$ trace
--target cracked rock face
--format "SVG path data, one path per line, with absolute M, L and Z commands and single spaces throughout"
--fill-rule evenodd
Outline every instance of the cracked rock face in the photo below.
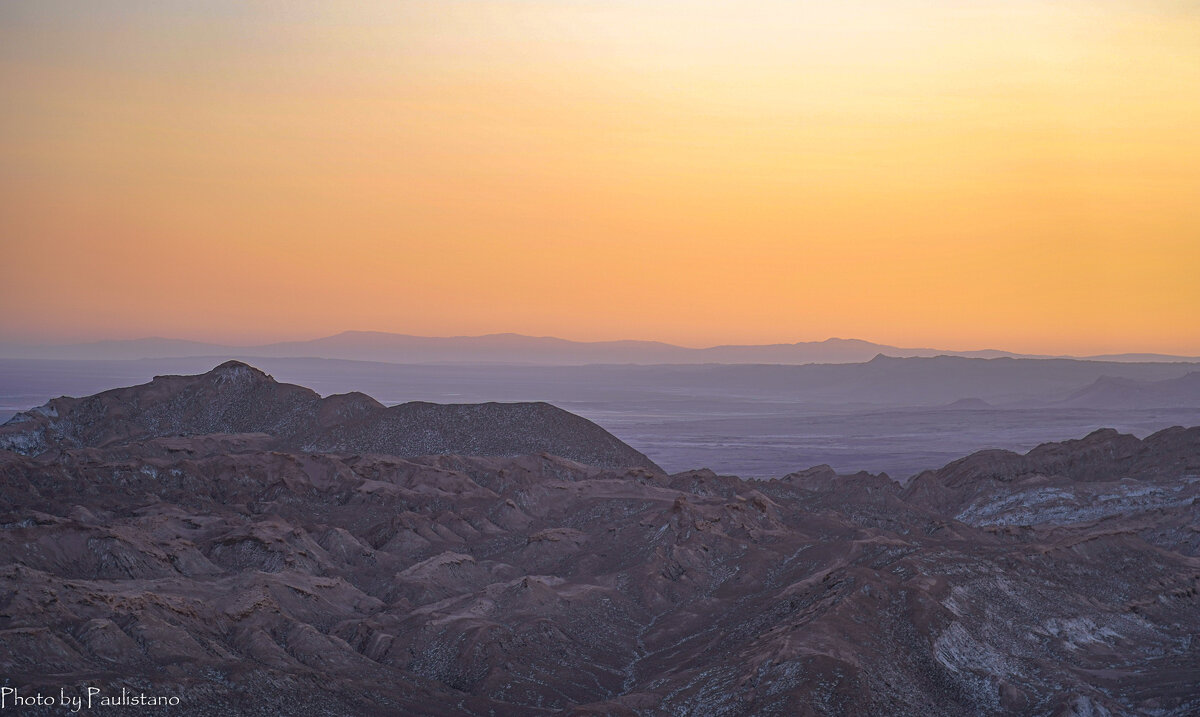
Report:
M 136 410 L 45 432 L 56 442 L 35 456 L 0 451 L 0 674 L 25 693 L 86 685 L 180 696 L 170 714 L 733 715 L 1196 714 L 1200 709 L 1200 560 L 1197 549 L 1200 429 L 1172 429 L 1143 440 L 1106 432 L 1017 455 L 985 451 L 920 477 L 904 488 L 880 475 L 838 476 L 821 467 L 771 481 L 750 481 L 699 470 L 670 476 L 644 466 L 602 467 L 549 455 L 404 457 L 364 451 L 299 451 L 265 429 L 299 420 L 258 400 L 245 424 L 197 409 L 187 420 L 217 433 L 152 437 Z M 293 398 L 306 426 L 326 408 Z M 379 410 L 355 398 L 347 411 L 367 416 Z M 169 413 L 152 411 L 161 425 L 180 426 Z M 59 417 L 84 409 L 58 405 Z

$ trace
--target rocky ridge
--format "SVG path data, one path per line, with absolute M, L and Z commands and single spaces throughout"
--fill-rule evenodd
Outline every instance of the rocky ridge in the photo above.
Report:
M 387 407 L 361 392 L 322 397 L 308 388 L 279 382 L 255 368 L 238 361 L 229 361 L 200 376 L 161 376 L 144 385 L 110 390 L 85 398 L 59 397 L 40 407 L 18 414 L 0 428 L 0 449 L 31 455 L 56 447 L 100 447 L 167 436 L 262 433 L 273 437 L 277 449 L 313 452 L 375 453 L 410 456 L 450 454 L 512 456 L 544 452 L 604 467 L 640 467 L 659 470 L 653 462 L 590 421 L 545 403 L 435 404 L 416 402 Z

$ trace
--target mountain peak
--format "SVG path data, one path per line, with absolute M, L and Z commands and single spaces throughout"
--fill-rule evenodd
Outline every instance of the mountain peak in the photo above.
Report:
M 208 375 L 239 379 L 250 378 L 273 381 L 274 378 L 257 368 L 238 360 L 229 360 L 209 370 Z

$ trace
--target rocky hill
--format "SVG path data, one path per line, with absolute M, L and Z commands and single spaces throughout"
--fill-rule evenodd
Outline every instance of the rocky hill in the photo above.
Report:
M 159 376 L 148 384 L 111 390 L 82 399 L 62 397 L 30 411 L 16 415 L 0 429 L 0 449 L 31 455 L 53 448 L 101 447 L 159 437 L 249 433 L 264 433 L 276 439 L 273 445 L 279 449 L 328 452 L 377 453 L 409 456 L 439 454 L 511 456 L 544 452 L 602 467 L 641 467 L 658 470 L 654 463 L 590 421 L 545 403 L 433 404 L 415 402 L 388 407 L 359 392 L 323 397 L 307 388 L 278 382 L 259 370 L 238 361 L 229 361 L 200 376 Z

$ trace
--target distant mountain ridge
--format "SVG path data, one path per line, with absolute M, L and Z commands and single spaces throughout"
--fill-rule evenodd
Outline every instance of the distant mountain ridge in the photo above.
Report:
M 1123 377 L 1103 376 L 1066 399 L 1063 404 L 1075 407 L 1102 408 L 1118 407 L 1127 408 L 1146 408 L 1170 406 L 1200 406 L 1200 371 L 1192 371 L 1181 377 L 1156 381 L 1146 381 Z
M 598 363 L 667 364 L 788 364 L 865 362 L 880 354 L 903 358 L 945 355 L 974 358 L 1056 358 L 1048 355 L 1021 354 L 998 350 L 955 351 L 930 348 L 903 348 L 857 339 L 832 338 L 820 341 L 759 345 L 722 345 L 703 348 L 690 348 L 662 342 L 631 340 L 587 342 L 504 333 L 475 336 L 431 337 L 368 331 L 350 331 L 311 340 L 239 346 L 158 337 L 51 346 L 0 344 L 0 356 L 8 358 L 95 359 L 111 360 L 227 356 L 274 358 L 320 358 L 402 363 L 438 363 L 442 362 L 571 365 Z M 1157 354 L 1122 354 L 1091 358 L 1109 361 L 1182 361 L 1190 358 Z

